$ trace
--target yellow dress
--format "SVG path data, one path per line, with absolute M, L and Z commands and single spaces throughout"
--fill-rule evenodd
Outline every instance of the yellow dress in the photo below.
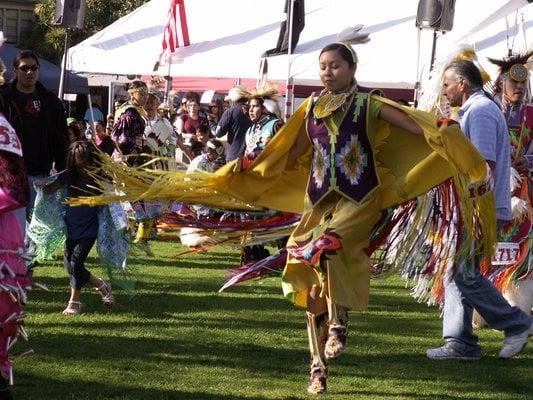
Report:
M 314 285 L 327 294 L 333 303 L 351 310 L 366 310 L 369 301 L 370 261 L 364 250 L 370 245 L 370 236 L 384 209 L 403 202 L 415 195 L 427 191 L 431 184 L 435 185 L 451 177 L 450 169 L 443 158 L 434 153 L 428 153 L 429 146 L 420 145 L 422 138 L 390 126 L 378 118 L 381 106 L 386 100 L 373 95 L 367 100 L 366 131 L 371 149 L 370 154 L 365 154 L 364 146 L 358 146 L 356 158 L 373 158 L 373 163 L 364 163 L 376 168 L 378 185 L 372 189 L 359 201 L 352 199 L 338 187 L 329 188 L 327 194 L 314 204 L 307 191 L 304 200 L 304 207 L 301 220 L 288 241 L 288 260 L 282 276 L 284 294 L 300 307 L 307 308 L 310 290 Z M 324 119 L 324 125 L 330 127 L 325 135 L 340 137 L 341 126 L 346 126 L 346 119 L 352 118 L 352 113 L 340 108 Z M 426 171 L 433 171 L 429 180 L 419 173 L 418 168 L 425 169 L 424 164 L 433 164 Z M 363 129 L 352 133 L 353 137 L 361 137 Z M 309 136 L 309 122 L 303 126 Z M 314 174 L 315 164 L 309 173 Z M 352 103 L 357 104 L 357 94 Z M 405 168 L 411 169 L 404 175 Z M 414 140 L 417 144 L 406 143 Z M 314 148 L 315 153 L 322 150 Z M 410 173 L 417 177 L 410 178 Z M 308 106 L 307 113 L 312 112 Z

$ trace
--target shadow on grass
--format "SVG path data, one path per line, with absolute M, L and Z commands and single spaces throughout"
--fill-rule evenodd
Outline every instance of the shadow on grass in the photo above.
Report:
M 153 309 L 160 311 L 170 307 L 175 311 L 188 311 L 201 309 L 210 310 L 227 310 L 242 311 L 247 309 L 258 310 L 267 310 L 280 307 L 284 309 L 292 308 L 292 305 L 281 296 L 281 289 L 276 286 L 255 285 L 251 286 L 238 286 L 227 292 L 218 293 L 218 289 L 222 286 L 223 280 L 194 278 L 189 276 L 168 278 L 147 273 L 140 276 L 145 280 L 137 282 L 136 289 L 136 295 L 130 300 L 122 296 L 122 290 L 114 290 L 119 309 L 121 304 L 140 312 Z M 31 301 L 44 302 L 44 303 L 56 301 L 64 302 L 69 296 L 68 277 L 58 277 L 40 276 L 36 280 L 48 286 L 49 291 L 37 290 L 33 291 L 30 296 L 30 308 L 32 305 Z M 82 302 L 90 304 L 99 303 L 99 296 L 89 288 L 85 288 L 82 293 Z
M 284 312 L 294 309 L 284 299 L 271 297 L 269 294 L 252 300 L 247 297 L 230 297 L 214 293 L 200 293 L 196 295 L 162 295 L 147 293 L 141 293 L 131 299 L 117 295 L 114 306 L 110 309 L 102 305 L 100 296 L 96 293 L 88 293 L 81 296 L 83 311 L 82 315 L 89 316 L 94 313 L 139 315 L 148 318 L 171 318 L 180 313 L 190 313 L 216 311 L 220 313 L 240 313 L 250 311 L 269 312 L 281 307 Z M 36 295 L 35 291 L 30 298 L 30 303 L 27 307 L 28 312 L 37 312 L 47 314 L 59 313 L 58 304 L 61 308 L 68 300 L 68 291 L 57 290 L 52 293 L 48 292 Z
M 134 388 L 100 382 L 96 383 L 84 383 L 81 385 L 77 382 L 66 382 L 49 378 L 46 385 L 42 385 L 40 377 L 21 372 L 18 375 L 20 382 L 18 385 L 11 389 L 15 399 L 66 400 L 98 400 L 102 399 L 109 400 L 224 400 L 264 400 L 264 397 L 217 394 L 209 391 L 195 390 L 188 391 L 167 389 L 143 388 Z M 60 394 L 54 390 L 54 388 L 68 385 L 68 397 L 64 397 L 64 390 L 61 390 Z M 296 397 L 285 397 L 285 399 L 290 400 L 296 399 Z M 91 394 L 87 394 L 89 388 Z
M 35 338 L 32 342 L 33 347 L 42 347 L 43 352 L 38 352 L 39 356 L 45 355 L 52 358 L 64 356 L 71 352 L 76 356 L 76 361 L 91 361 L 98 360 L 113 363 L 129 360 L 129 363 L 138 362 L 158 364 L 165 360 L 176 362 L 181 361 L 192 367 L 196 365 L 208 365 L 212 367 L 220 367 L 243 368 L 251 372 L 259 372 L 265 375 L 291 374 L 297 372 L 300 367 L 289 361 L 305 358 L 306 351 L 303 340 L 299 342 L 299 350 L 285 347 L 274 348 L 253 343 L 251 339 L 244 342 L 229 343 L 207 331 L 200 332 L 196 335 L 187 334 L 185 329 L 177 332 L 169 332 L 168 338 L 164 339 L 153 337 L 135 337 L 116 335 L 112 336 L 85 334 L 72 334 L 50 335 Z M 257 356 L 269 354 L 267 358 Z M 154 331 L 158 330 L 158 326 L 154 326 Z M 69 351 L 65 351 L 67 343 Z
M 160 255 L 156 253 L 155 257 L 150 257 L 139 251 L 132 251 L 128 257 L 128 263 L 137 267 L 144 266 L 188 268 L 209 269 L 228 269 L 239 265 L 240 261 L 240 257 L 238 253 L 234 255 L 209 251 L 205 253 L 190 253 L 179 255 L 185 250 L 177 248 L 175 253 Z M 63 268 L 63 255 L 54 255 L 53 259 L 44 261 L 42 265 L 46 267 L 59 267 Z M 85 264 L 89 267 L 97 268 L 100 264 L 100 258 L 92 253 L 87 258 Z
M 234 265 L 230 263 L 229 264 L 227 259 L 223 263 L 208 261 L 202 258 L 195 259 L 187 258 L 175 258 L 157 259 L 157 262 L 154 258 L 146 257 L 141 258 L 137 257 L 132 257 L 128 259 L 128 263 L 133 266 L 141 266 L 163 268 L 179 268 L 208 269 L 216 270 L 221 269 L 225 270 L 230 268 Z M 236 264 L 238 264 L 237 260 Z
M 217 341 L 207 332 L 203 335 L 164 339 L 77 335 L 50 336 L 35 343 L 52 363 L 66 358 L 65 345 L 76 353 L 76 361 L 83 364 L 94 362 L 106 366 L 114 374 L 126 373 L 117 369 L 122 367 L 134 373 L 165 368 L 184 368 L 188 370 L 239 371 L 242 376 L 259 375 L 266 381 L 274 381 L 278 379 L 302 380 L 302 392 L 307 356 L 304 339 L 292 345 L 272 347 L 249 343 L 236 345 Z M 369 356 L 354 354 L 351 350 L 331 366 L 330 392 L 332 396 L 345 395 L 355 399 L 367 396 L 373 398 L 454 399 L 458 397 L 442 394 L 443 390 L 453 392 L 459 388 L 463 394 L 485 392 L 488 388 L 497 397 L 498 393 L 509 395 L 516 394 L 515 399 L 524 399 L 532 385 L 526 373 L 531 361 L 526 358 L 505 362 L 505 367 L 500 369 L 504 362 L 489 357 L 477 363 L 453 362 L 436 363 L 428 360 L 421 354 L 410 355 L 398 354 L 393 349 L 388 354 Z M 119 399 L 156 398 L 254 399 L 262 397 L 231 395 L 216 395 L 207 391 L 184 392 L 180 390 L 160 390 L 132 388 L 133 383 L 125 380 L 123 385 L 98 384 L 91 398 Z M 41 382 L 42 386 L 32 390 L 32 398 L 53 399 L 53 385 L 60 384 L 72 388 L 86 386 L 86 382 L 67 381 L 55 382 L 49 378 L 27 376 L 18 374 L 19 386 L 28 388 L 27 382 Z M 361 383 L 367 382 L 375 386 L 376 380 L 400 385 L 400 389 L 386 385 L 382 388 L 370 389 Z M 411 391 L 408 386 L 415 382 L 426 382 L 426 387 L 423 394 Z M 239 389 L 239 376 L 230 377 L 230 386 Z M 82 393 L 73 389 L 73 399 L 84 399 Z M 365 340 L 364 345 L 372 348 L 378 340 Z M 476 395 L 462 395 L 462 399 L 477 399 Z M 499 376 L 497 382 L 492 375 L 496 370 Z M 334 391 L 337 384 L 342 388 L 338 391 Z M 255 393 L 262 388 L 254 388 Z M 285 399 L 291 397 L 279 396 Z
M 220 276 L 216 273 L 209 275 L 206 267 L 198 274 L 188 271 L 173 272 L 166 260 L 157 259 L 155 266 L 163 266 L 164 274 L 159 275 L 143 265 L 137 296 L 129 303 L 123 302 L 119 290 L 118 303 L 110 315 L 91 312 L 102 309 L 99 298 L 95 293 L 82 293 L 85 315 L 68 319 L 60 316 L 57 304 L 64 304 L 68 296 L 67 277 L 42 276 L 42 280 L 54 289 L 50 292 L 35 292 L 31 294 L 28 320 L 32 320 L 32 310 L 38 317 L 30 330 L 36 331 L 31 345 L 36 351 L 35 361 L 27 361 L 28 371 L 34 364 L 46 372 L 32 374 L 22 368 L 17 374 L 18 385 L 14 389 L 16 398 L 39 399 L 263 399 L 260 395 L 274 381 L 284 387 L 279 394 L 268 394 L 267 398 L 278 399 L 303 398 L 308 360 L 304 314 L 283 299 L 276 281 L 264 285 L 254 284 L 237 287 L 224 294 L 217 294 Z M 531 350 L 516 359 L 504 361 L 488 356 L 473 364 L 462 362 L 435 362 L 425 359 L 425 349 L 440 343 L 441 327 L 438 308 L 431 309 L 410 299 L 406 290 L 397 282 L 380 281 L 373 283 L 370 311 L 351 314 L 348 352 L 330 365 L 330 398 L 415 399 L 526 399 L 527 394 L 533 392 Z M 489 343 L 493 350 L 502 338 L 490 332 L 482 334 L 482 344 Z M 60 372 L 61 380 L 54 379 L 54 366 L 59 369 L 63 364 L 72 365 L 76 373 Z M 185 260 L 186 268 L 196 268 L 198 262 L 208 264 L 195 256 Z M 79 377 L 86 369 L 99 371 L 101 375 Z M 249 395 L 244 395 L 247 385 L 251 387 Z M 62 397 L 55 397 L 56 390 L 61 390 Z

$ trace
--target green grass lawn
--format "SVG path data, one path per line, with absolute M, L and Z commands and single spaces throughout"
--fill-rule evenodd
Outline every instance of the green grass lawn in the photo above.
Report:
M 116 290 L 117 303 L 110 313 L 104 309 L 96 292 L 87 290 L 82 296 L 83 315 L 65 318 L 61 313 L 68 299 L 68 280 L 59 258 L 36 269 L 35 278 L 50 287 L 50 292 L 35 290 L 30 296 L 26 325 L 31 342 L 16 345 L 15 354 L 29 347 L 35 349 L 35 354 L 15 361 L 14 397 L 23 400 L 76 399 L 306 399 L 308 355 L 304 312 L 296 309 L 281 297 L 279 278 L 272 278 L 231 289 L 227 293 L 217 294 L 227 268 L 239 262 L 237 253 L 227 248 L 174 258 L 183 247 L 157 242 L 152 245 L 157 258 L 134 255 L 129 262 L 138 269 L 139 279 L 135 297 L 130 301 L 121 290 Z M 488 330 L 478 332 L 485 356 L 478 362 L 431 362 L 424 357 L 426 348 L 440 344 L 441 322 L 438 308 L 429 308 L 412 300 L 399 278 L 373 281 L 370 309 L 366 313 L 351 313 L 348 351 L 330 366 L 329 399 L 533 399 L 533 345 L 521 356 L 505 361 L 496 358 L 502 342 L 502 334 Z M 89 268 L 98 275 L 102 275 L 93 253 L 89 260 Z

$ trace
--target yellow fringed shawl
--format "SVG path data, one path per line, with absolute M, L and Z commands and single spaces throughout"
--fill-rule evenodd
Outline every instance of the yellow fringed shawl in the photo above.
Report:
M 102 162 L 102 171 L 113 177 L 123 193 L 72 199 L 70 203 L 94 205 L 127 200 L 174 200 L 223 208 L 267 208 L 290 212 L 302 213 L 306 188 L 310 172 L 312 151 L 310 143 L 304 154 L 296 160 L 289 160 L 289 153 L 305 125 L 306 111 L 310 98 L 301 104 L 294 114 L 267 145 L 264 150 L 247 170 L 241 172 L 239 160 L 234 160 L 214 173 L 200 173 L 187 175 L 182 171 L 160 171 L 126 167 L 107 158 Z M 483 236 L 483 248 L 487 255 L 491 253 L 495 240 L 496 224 L 493 198 L 492 193 L 473 200 L 469 199 L 468 185 L 485 180 L 486 170 L 485 160 L 456 125 L 438 128 L 436 117 L 432 114 L 399 105 L 387 99 L 373 95 L 372 100 L 401 109 L 423 129 L 424 137 L 415 135 L 381 120 L 374 125 L 368 135 L 375 153 L 376 164 L 382 178 L 380 187 L 383 209 L 399 204 L 423 194 L 453 176 L 461 201 L 461 206 L 467 233 L 472 235 L 475 216 L 480 224 Z

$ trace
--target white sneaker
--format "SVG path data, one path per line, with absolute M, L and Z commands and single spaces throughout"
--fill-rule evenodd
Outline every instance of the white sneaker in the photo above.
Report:
M 506 337 L 504 341 L 504 344 L 499 354 L 500 358 L 508 359 L 522 352 L 525 348 L 527 344 L 529 336 L 533 336 L 533 322 L 530 327 L 525 331 L 519 334 L 514 335 Z

